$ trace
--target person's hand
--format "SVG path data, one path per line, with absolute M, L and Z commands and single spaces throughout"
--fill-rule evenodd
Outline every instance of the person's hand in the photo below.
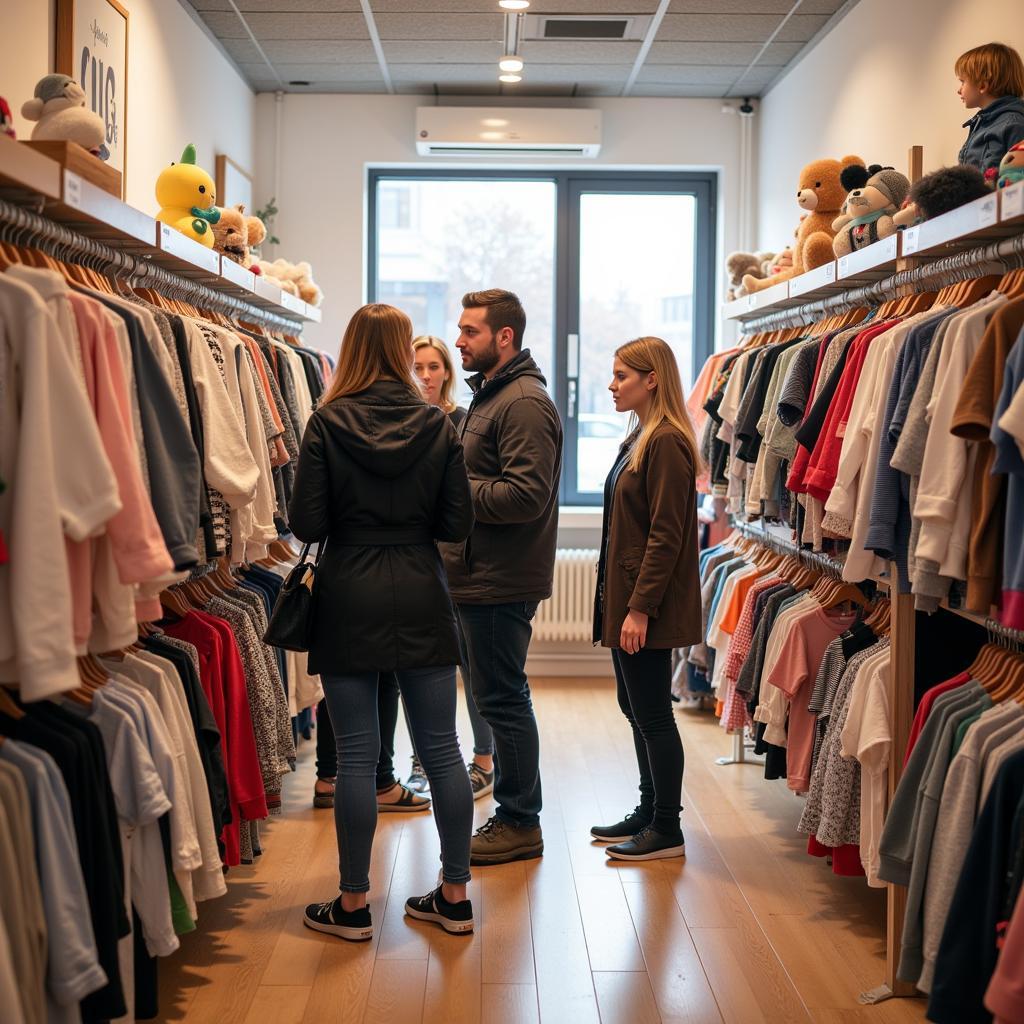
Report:
M 632 655 L 638 653 L 646 644 L 649 615 L 630 609 L 623 624 L 620 637 L 620 648 L 624 653 Z

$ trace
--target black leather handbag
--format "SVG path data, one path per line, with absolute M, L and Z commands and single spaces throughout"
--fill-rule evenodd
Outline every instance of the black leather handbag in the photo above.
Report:
M 319 563 L 325 544 L 321 541 L 314 561 L 307 561 L 311 544 L 304 545 L 297 563 L 286 578 L 277 598 L 263 639 L 268 644 L 282 649 L 300 652 L 308 652 L 312 633 L 316 594 L 315 582 Z

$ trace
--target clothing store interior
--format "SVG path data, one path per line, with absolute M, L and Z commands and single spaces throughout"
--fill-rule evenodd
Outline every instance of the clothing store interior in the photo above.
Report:
M 442 1024 L 1024 1024 L 1024 20 L 1014 0 L 29 0 L 3 0 L 0 46 L 0 1024 L 427 1022 Z

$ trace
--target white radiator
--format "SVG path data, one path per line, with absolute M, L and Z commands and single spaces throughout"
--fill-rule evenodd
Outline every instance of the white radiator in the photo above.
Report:
M 534 625 L 534 637 L 537 641 L 560 643 L 591 642 L 592 637 L 594 602 L 599 554 L 598 549 L 559 549 L 556 554 L 552 597 L 540 604 Z

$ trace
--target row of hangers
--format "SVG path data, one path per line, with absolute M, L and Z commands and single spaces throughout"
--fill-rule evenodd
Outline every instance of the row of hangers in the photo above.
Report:
M 133 294 L 170 313 L 206 320 L 228 329 L 241 329 L 267 337 L 277 336 L 293 345 L 299 345 L 294 335 L 272 334 L 269 324 L 277 319 L 270 314 L 241 318 L 245 304 L 217 294 L 202 285 L 174 275 L 157 266 L 140 263 L 127 253 L 111 248 L 20 208 L 3 203 L 3 213 L 11 212 L 12 220 L 0 220 L 0 273 L 14 263 L 56 271 L 70 284 L 111 296 L 125 298 Z M 238 310 L 232 313 L 216 307 L 211 299 Z M 152 280 L 157 287 L 150 287 L 137 279 Z
M 1024 704 L 1024 634 L 989 622 L 988 627 L 989 639 L 980 649 L 973 663 L 967 670 L 971 678 L 979 681 L 995 704 L 1011 700 Z
M 997 289 L 1010 299 L 1024 298 L 1024 267 L 1011 265 L 1010 259 L 996 252 L 994 246 L 988 263 L 1003 263 L 1004 273 L 977 276 L 978 263 L 951 268 L 946 272 L 956 277 L 937 292 L 915 291 L 884 301 L 873 310 L 868 306 L 860 306 L 825 316 L 811 324 L 776 329 L 752 334 L 742 342 L 741 347 L 747 349 L 782 343 L 802 337 L 815 337 L 854 326 L 871 315 L 876 322 L 895 317 L 904 318 L 937 306 L 967 307 Z M 1019 260 L 1024 254 L 1024 235 L 1013 238 L 1013 258 Z
M 869 600 L 857 585 L 843 580 L 835 566 L 826 564 L 823 558 L 819 560 L 821 568 L 808 563 L 808 553 L 780 551 L 761 540 L 736 531 L 727 542 L 751 561 L 763 574 L 772 573 L 780 575 L 798 589 L 809 589 L 811 594 L 825 610 L 831 610 L 845 604 L 850 604 L 863 609 L 869 606 Z M 810 558 L 817 557 L 810 553 Z

